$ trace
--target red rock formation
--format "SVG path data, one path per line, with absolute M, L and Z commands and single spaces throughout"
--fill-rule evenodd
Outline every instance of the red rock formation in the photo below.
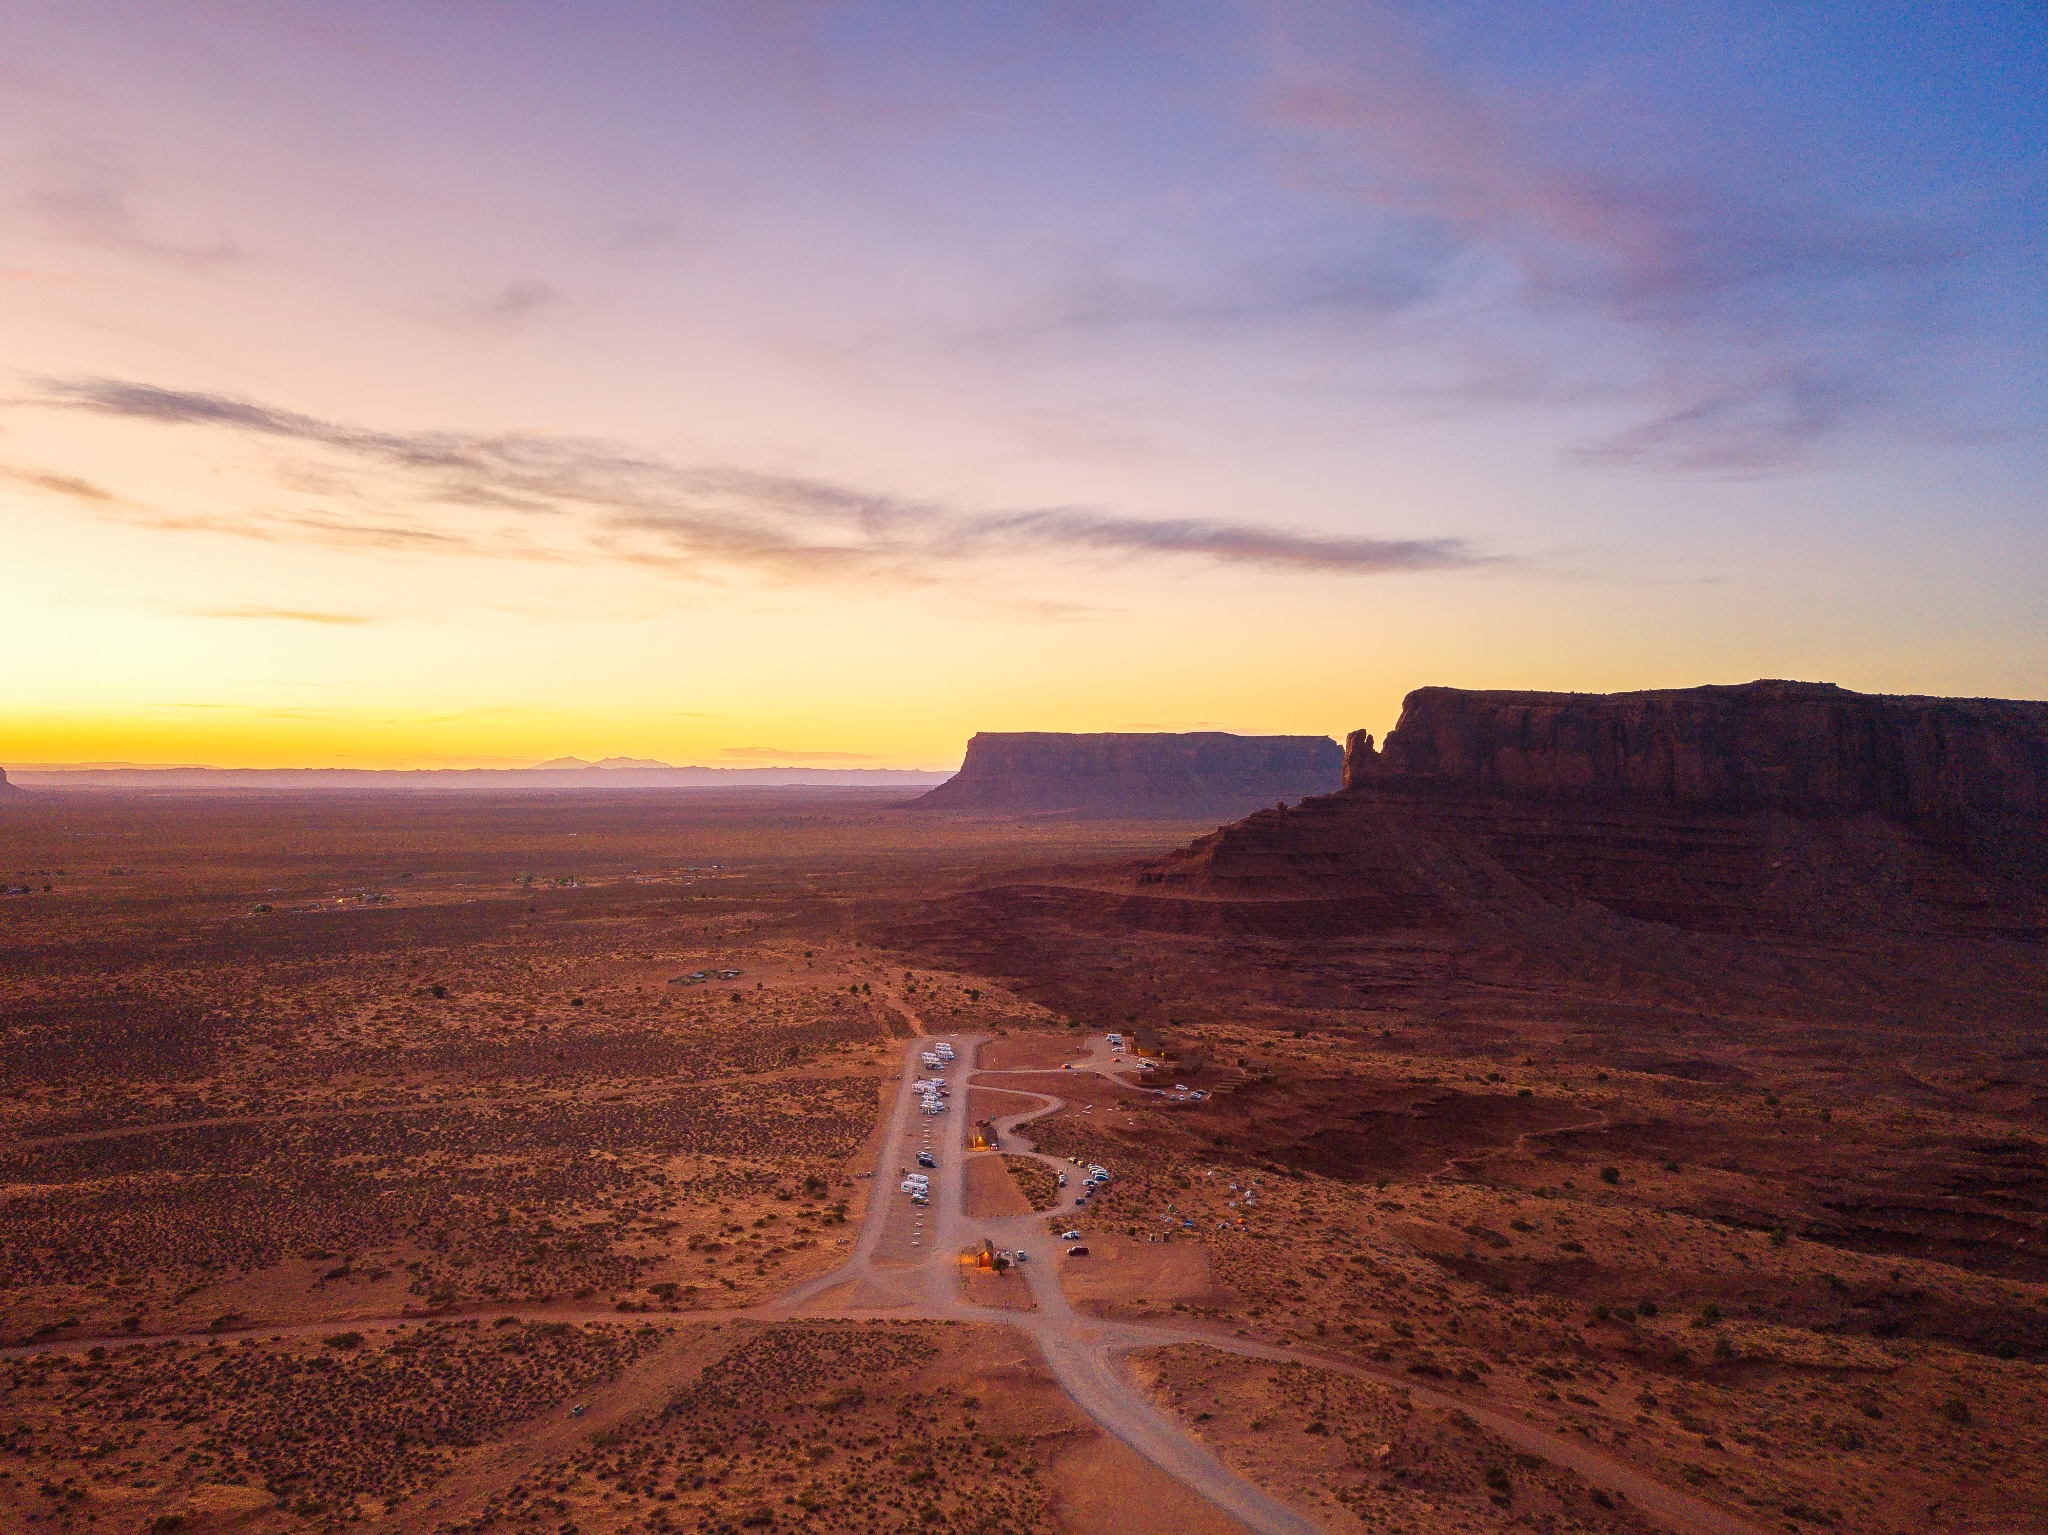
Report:
M 1326 737 L 1254 736 L 1210 733 L 981 733 L 972 738 L 960 773 L 913 803 L 919 809 L 1012 813 L 1075 812 L 1104 815 L 1233 817 L 1283 800 L 1330 793 L 1342 784 L 1342 756 L 1335 742 Z
M 1400 722 L 1377 753 L 1368 734 L 1355 731 L 1346 743 L 1346 789 L 1424 789 L 1669 807 L 1774 808 L 1801 812 L 1874 813 L 1923 824 L 1951 823 L 1972 814 L 2048 815 L 2048 703 L 1857 694 L 1829 684 L 1761 681 L 1744 685 L 1603 695 L 1420 689 L 1407 696 Z
M 19 795 L 22 791 L 16 786 L 8 782 L 5 770 L 0 768 L 0 798 Z

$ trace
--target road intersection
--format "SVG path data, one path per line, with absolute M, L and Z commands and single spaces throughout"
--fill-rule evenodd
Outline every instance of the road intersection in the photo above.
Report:
M 663 1316 L 661 1323 L 678 1328 L 737 1319 L 942 1320 L 1014 1327 L 1030 1335 L 1059 1386 L 1105 1432 L 1260 1535 L 1316 1535 L 1319 1525 L 1233 1472 L 1191 1433 L 1142 1394 L 1120 1363 L 1133 1351 L 1196 1344 L 1248 1357 L 1313 1365 L 1407 1392 L 1419 1404 L 1460 1411 L 1513 1447 L 1568 1468 L 1679 1535 L 1765 1535 L 1763 1528 L 1729 1510 L 1658 1482 L 1590 1444 L 1556 1433 L 1469 1396 L 1441 1390 L 1354 1361 L 1187 1324 L 1161 1325 L 1104 1320 L 1075 1311 L 1060 1278 L 1066 1244 L 1051 1235 L 1050 1218 L 1075 1212 L 1084 1190 L 1072 1176 L 1053 1209 L 1000 1218 L 966 1214 L 966 1169 L 970 1153 L 968 1097 L 975 1086 L 1025 1097 L 1031 1105 L 992 1121 L 1007 1155 L 1029 1156 L 1071 1176 L 1071 1165 L 1033 1150 L 1020 1128 L 1067 1105 L 1057 1096 L 1001 1082 L 1006 1075 L 1045 1079 L 1046 1071 L 976 1071 L 982 1035 L 928 1035 L 913 1009 L 897 1001 L 914 1028 L 888 1123 L 882 1128 L 869 1205 L 853 1250 L 843 1264 L 755 1307 Z M 963 1254 L 984 1242 L 1031 1255 L 1021 1267 L 1033 1305 L 1029 1311 L 974 1304 L 965 1288 Z M 957 1055 L 946 1074 L 957 1090 L 949 1112 L 923 1116 L 914 1082 L 929 1072 L 920 1057 L 943 1037 Z M 1122 1091 L 1153 1091 L 1130 1080 L 1131 1065 L 1098 1037 L 1077 1050 L 1067 1068 L 1108 1077 Z M 916 1205 L 898 1189 L 902 1173 L 927 1146 L 934 1155 L 928 1205 Z M 146 1341 L 125 1336 L 30 1343 L 0 1350 L 2 1358 Z M 264 1327 L 274 1337 L 320 1335 L 339 1325 L 332 1320 Z M 350 1327 L 407 1326 L 424 1319 L 410 1312 L 398 1317 L 347 1317 Z M 617 1313 L 551 1308 L 550 1319 L 613 1323 Z M 507 1306 L 433 1314 L 487 1316 L 527 1309 Z M 216 1341 L 208 1334 L 178 1335 L 186 1341 Z
M 946 1035 L 957 1056 L 948 1074 L 958 1087 L 953 1112 L 921 1116 L 912 1084 L 935 1037 L 921 1035 L 910 1044 L 891 1122 L 883 1135 L 871 1200 L 859 1241 L 845 1265 L 789 1291 L 757 1314 L 796 1317 L 943 1319 L 1014 1327 L 1032 1336 L 1053 1376 L 1080 1409 L 1112 1436 L 1261 1535 L 1314 1535 L 1320 1526 L 1239 1476 L 1138 1389 L 1119 1362 L 1136 1349 L 1198 1344 L 1256 1358 L 1312 1364 L 1409 1392 L 1420 1403 L 1460 1410 L 1520 1451 L 1541 1455 L 1633 1504 L 1641 1513 L 1683 1535 L 1763 1535 L 1760 1525 L 1656 1481 L 1596 1449 L 1466 1397 L 1422 1387 L 1394 1374 L 1312 1352 L 1189 1327 L 1104 1321 L 1073 1310 L 1060 1279 L 1065 1257 L 1064 1244 L 1050 1235 L 1051 1216 L 1076 1210 L 1083 1190 L 1071 1181 L 1052 1210 L 1005 1217 L 972 1217 L 965 1213 L 965 1165 L 970 1153 L 966 1101 L 970 1087 L 997 1088 L 1036 1100 L 1035 1105 L 992 1121 L 1006 1154 L 1035 1157 L 1057 1172 L 1072 1172 L 1070 1165 L 1033 1150 L 1019 1128 L 1066 1105 L 1054 1095 L 1002 1085 L 1003 1076 L 1045 1077 L 1045 1072 L 976 1071 L 981 1035 Z M 1021 1266 L 1035 1309 L 1023 1311 L 976 1305 L 965 1295 L 963 1254 L 984 1242 L 1031 1255 Z M 898 1192 L 899 1169 L 913 1165 L 916 1149 L 929 1143 L 936 1155 L 927 1207 Z M 1102 1041 L 1093 1039 L 1071 1069 L 1102 1073 L 1126 1088 L 1122 1065 Z

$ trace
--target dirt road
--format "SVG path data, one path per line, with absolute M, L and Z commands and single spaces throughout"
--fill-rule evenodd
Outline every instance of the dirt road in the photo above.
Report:
M 1304 1362 L 1410 1392 L 1418 1402 L 1460 1409 L 1514 1447 L 1570 1468 L 1588 1483 L 1614 1493 L 1679 1535 L 1765 1535 L 1763 1528 L 1726 1509 L 1666 1486 L 1607 1454 L 1467 1396 L 1434 1389 L 1353 1361 L 1189 1327 L 1107 1322 L 1075 1312 L 1060 1281 L 1065 1244 L 1051 1235 L 1050 1215 L 1077 1212 L 1086 1195 L 1072 1165 L 1032 1150 L 1020 1127 L 1065 1106 L 1057 1096 L 1001 1083 L 1004 1076 L 1045 1077 L 1045 1071 L 975 1072 L 979 1035 L 931 1035 L 906 998 L 889 997 L 915 1030 L 874 1170 L 874 1184 L 859 1240 L 845 1263 L 754 1309 L 640 1316 L 641 1321 L 688 1329 L 740 1317 L 957 1320 L 1018 1328 L 1032 1336 L 1059 1385 L 1102 1429 L 1260 1535 L 1315 1535 L 1318 1525 L 1233 1472 L 1181 1425 L 1146 1398 L 1118 1362 L 1135 1349 L 1198 1344 L 1254 1358 Z M 965 1168 L 969 1152 L 968 1083 L 1016 1094 L 1026 1106 L 993 1122 L 1006 1154 L 1033 1156 L 1069 1180 L 1053 1210 L 1005 1217 L 968 1217 L 964 1208 Z M 976 1306 L 962 1292 L 963 1252 L 985 1240 L 1026 1257 L 1021 1265 L 1035 1309 L 1024 1311 Z M 946 1113 L 925 1115 L 913 1082 L 932 1073 L 920 1058 L 944 1037 L 957 1054 L 943 1074 L 953 1091 Z M 1074 1070 L 1099 1073 L 1127 1091 L 1129 1065 L 1093 1040 L 1072 1063 Z M 900 1189 L 900 1180 L 922 1149 L 932 1154 L 930 1204 L 919 1207 Z M 135 1341 L 118 1337 L 70 1340 L 0 1350 L 0 1357 Z M 350 1318 L 347 1328 L 365 1330 L 424 1321 L 424 1317 Z M 332 1321 L 262 1329 L 266 1333 L 309 1336 L 343 1325 Z M 617 1322 L 617 1313 L 550 1310 L 549 1318 Z M 458 1313 L 483 1316 L 535 1310 L 505 1305 Z
M 1032 1151 L 1019 1128 L 1065 1106 L 1056 1096 L 1002 1085 L 1003 1076 L 1045 1077 L 1044 1071 L 974 1071 L 979 1036 L 951 1036 L 958 1058 L 946 1075 L 956 1087 L 955 1106 L 943 1115 L 923 1116 L 909 1083 L 923 1071 L 918 1055 L 937 1041 L 925 1035 L 913 1043 L 860 1244 L 843 1267 L 797 1288 L 762 1310 L 764 1314 L 849 1317 L 911 1315 L 1005 1325 L 1030 1333 L 1062 1388 L 1106 1432 L 1261 1535 L 1311 1535 L 1319 1526 L 1239 1476 L 1138 1390 L 1118 1360 L 1137 1348 L 1200 1344 L 1251 1357 L 1306 1362 L 1407 1391 L 1423 1403 L 1460 1409 L 1514 1447 L 1568 1467 L 1590 1484 L 1621 1495 L 1637 1509 L 1682 1535 L 1764 1535 L 1762 1527 L 1722 1508 L 1657 1482 L 1617 1459 L 1471 1398 L 1418 1386 L 1410 1379 L 1345 1360 L 1192 1328 L 1104 1322 L 1073 1311 L 1060 1280 L 1065 1244 L 1050 1235 L 1049 1214 L 1075 1211 L 1083 1195 L 1070 1164 Z M 1029 1105 L 993 1122 L 1006 1154 L 1033 1156 L 1070 1180 L 1053 1211 L 997 1218 L 969 1218 L 961 1201 L 969 1128 L 963 1104 L 969 1082 L 1024 1097 Z M 962 1253 L 983 1241 L 1028 1255 L 1021 1265 L 1036 1309 L 1026 1312 L 977 1306 L 966 1301 L 961 1286 Z M 936 1160 L 929 1207 L 919 1211 L 900 1190 L 894 1169 L 909 1164 L 911 1144 L 932 1146 Z M 1097 1072 L 1128 1091 L 1127 1063 L 1093 1040 L 1075 1070 Z M 915 1248 L 903 1241 L 905 1229 L 920 1233 Z

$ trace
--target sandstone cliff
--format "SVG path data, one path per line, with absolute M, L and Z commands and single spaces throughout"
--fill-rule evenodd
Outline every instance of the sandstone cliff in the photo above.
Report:
M 1235 817 L 1282 800 L 1331 793 L 1342 784 L 1342 752 L 1329 737 L 1241 736 L 1221 732 L 1068 734 L 1034 733 L 978 733 L 971 741 L 960 773 L 913 803 L 919 809 L 1003 813 L 1074 813 L 1144 817 L 1189 816 Z
M 1632 1121 L 1574 1087 L 1579 1155 L 1617 1161 L 1631 1134 L 1672 1174 L 1696 1161 L 1714 1169 L 1695 1210 L 1708 1219 L 1762 1228 L 1786 1224 L 1785 1207 L 1738 1192 L 1732 1169 L 1772 1202 L 1834 1152 L 1841 1160 L 1807 1186 L 1798 1227 L 1805 1238 L 2048 1281 L 2039 1228 L 2011 1213 L 2039 1208 L 2048 1110 L 2048 816 L 2042 810 L 2042 704 L 1863 697 L 1828 687 L 1763 684 L 1615 697 L 1417 692 L 1383 752 L 1354 741 L 1347 791 L 1257 812 L 1162 858 L 1012 873 L 906 913 L 887 930 L 931 964 L 1004 977 L 1021 995 L 1094 1028 L 1166 1021 L 1191 1036 L 1242 1041 L 1263 1031 L 1299 1076 L 1236 1121 L 1206 1108 L 1188 1124 L 1223 1159 L 1252 1146 L 1273 1163 L 1341 1177 L 1388 1165 L 1416 1127 L 1408 1108 L 1388 1112 L 1349 1064 L 1360 1058 L 1459 1099 L 1446 1114 L 1476 1114 L 1484 1060 L 1506 1108 L 1597 1062 L 1649 1084 Z M 1435 1176 L 1555 1190 L 1570 1145 L 1520 1126 L 1497 1160 L 1441 1155 Z M 1922 1156 L 1924 1111 L 1954 1112 L 1967 1140 L 1907 1171 L 1843 1121 L 1890 1096 Z M 1808 1117 L 1795 1136 L 1773 1096 L 1750 1121 L 1774 1149 L 1741 1163 L 1739 1118 L 1767 1082 L 1795 1082 Z M 1682 1159 L 1671 1136 L 1683 1103 L 1702 1107 Z
M 1348 738 L 1345 768 L 1346 789 L 1464 791 L 1540 800 L 1571 799 L 1611 804 L 1881 815 L 1921 824 L 1954 823 L 1973 814 L 2040 816 L 2048 812 L 2048 703 L 1860 694 L 1827 684 L 1761 681 L 1743 685 L 1602 695 L 1423 688 L 1408 695 L 1399 723 L 1378 753 L 1364 731 Z
M 0 798 L 19 795 L 22 791 L 16 786 L 8 782 L 7 776 L 4 769 L 0 769 Z
M 1117 959 L 1136 931 L 1173 934 L 1177 956 L 1210 955 L 1213 994 L 1178 1003 L 1188 1017 L 1225 1005 L 1247 1015 L 1277 986 L 1336 1009 L 1503 1008 L 1548 1016 L 1578 1008 L 1721 1013 L 1749 1028 L 1767 1017 L 1822 1019 L 1856 1037 L 1882 1019 L 1892 1041 L 1989 1024 L 2038 1026 L 2048 983 L 2048 815 L 2041 810 L 2040 705 L 1979 700 L 1867 699 L 1836 689 L 1770 684 L 1657 695 L 1415 694 L 1383 753 L 1354 743 L 1349 790 L 1259 811 L 1144 863 L 1065 869 L 964 894 L 926 917 L 918 942 L 991 973 L 1074 974 L 1053 1005 L 1109 1019 L 1153 1007 Z

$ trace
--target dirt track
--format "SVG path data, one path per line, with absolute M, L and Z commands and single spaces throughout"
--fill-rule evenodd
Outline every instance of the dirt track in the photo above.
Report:
M 1732 1512 L 1661 1484 L 1608 1455 L 1466 1397 L 1416 1386 L 1410 1379 L 1343 1360 L 1195 1329 L 1102 1322 L 1074 1312 L 1060 1283 L 1061 1246 L 1048 1235 L 1047 1212 L 972 1221 L 961 1210 L 962 1167 L 967 1156 L 967 1115 L 957 1110 L 938 1117 L 944 1128 L 921 1258 L 911 1263 L 875 1261 L 886 1231 L 910 1209 L 888 1172 L 909 1160 L 906 1148 L 919 1137 L 908 1068 L 885 1145 L 861 1242 L 845 1266 L 795 1289 L 762 1312 L 814 1316 L 916 1316 L 1009 1325 L 1030 1333 L 1062 1388 L 1108 1433 L 1257 1532 L 1267 1535 L 1304 1535 L 1318 1526 L 1238 1476 L 1140 1393 L 1116 1361 L 1136 1349 L 1196 1343 L 1251 1357 L 1308 1363 L 1405 1390 L 1426 1403 L 1457 1407 L 1515 1447 L 1568 1467 L 1589 1483 L 1621 1495 L 1649 1517 L 1687 1535 L 1762 1535 L 1762 1528 Z M 1023 1267 L 1037 1309 L 1028 1313 L 975 1306 L 961 1298 L 958 1254 L 981 1238 L 1031 1255 Z M 1016 1088 L 1003 1088 L 1038 1103 L 994 1122 L 1007 1153 L 1037 1155 L 1017 1133 L 1023 1124 L 1064 1107 L 1060 1098 Z M 960 1058 L 950 1075 L 957 1083 L 999 1088 L 1002 1076 L 1043 1076 L 1044 1072 L 974 1072 L 978 1036 L 954 1038 Z M 1075 1068 L 1111 1075 L 1116 1066 L 1098 1040 Z M 1068 1188 L 1053 1213 L 1073 1208 L 1078 1191 Z M 1070 1170 L 1056 1158 L 1039 1157 L 1058 1173 Z
M 1061 1174 L 1069 1165 L 1031 1150 L 1019 1127 L 1065 1106 L 1060 1098 L 992 1080 L 1007 1076 L 1045 1076 L 1044 1071 L 975 1072 L 979 1035 L 952 1036 L 958 1058 L 947 1075 L 958 1091 L 947 1114 L 922 1116 L 911 1083 L 922 1070 L 916 1055 L 935 1040 L 904 998 L 890 997 L 914 1028 L 892 1115 L 883 1130 L 867 1214 L 854 1251 L 843 1266 L 798 1285 L 765 1306 L 640 1318 L 679 1329 L 741 1317 L 952 1320 L 1011 1326 L 1030 1334 L 1062 1389 L 1107 1433 L 1260 1535 L 1313 1535 L 1319 1526 L 1239 1476 L 1141 1393 L 1117 1361 L 1136 1349 L 1198 1344 L 1254 1358 L 1305 1363 L 1407 1391 L 1424 1404 L 1458 1408 L 1514 1447 L 1567 1467 L 1681 1535 L 1764 1535 L 1762 1527 L 1728 1510 L 1657 1482 L 1617 1459 L 1467 1396 L 1420 1386 L 1405 1377 L 1299 1348 L 1278 1346 L 1191 1327 L 1105 1322 L 1076 1313 L 1061 1286 L 1062 1245 L 1048 1234 L 1047 1216 L 1076 1208 L 1080 1190 L 1069 1186 L 1054 1210 L 997 1218 L 969 1218 L 962 1208 L 970 1117 L 964 1107 L 969 1082 L 1036 1101 L 994 1122 L 1008 1154 L 1033 1156 Z M 984 1239 L 1030 1255 L 1022 1267 L 1035 1309 L 1023 1311 L 974 1305 L 962 1296 L 960 1253 Z M 930 1147 L 937 1162 L 929 1207 L 916 1207 L 897 1190 L 895 1169 L 911 1164 L 914 1145 Z M 0 1351 L 6 1357 L 136 1341 L 114 1336 L 23 1346 Z M 1117 1079 L 1122 1065 L 1096 1040 L 1072 1067 Z M 348 1319 L 357 1330 L 403 1325 L 459 1313 Z M 550 1320 L 618 1321 L 617 1312 L 547 1309 Z M 332 1321 L 261 1329 L 285 1337 L 323 1333 L 337 1325 Z M 534 1310 L 510 1305 L 462 1311 L 459 1315 L 493 1316 Z

